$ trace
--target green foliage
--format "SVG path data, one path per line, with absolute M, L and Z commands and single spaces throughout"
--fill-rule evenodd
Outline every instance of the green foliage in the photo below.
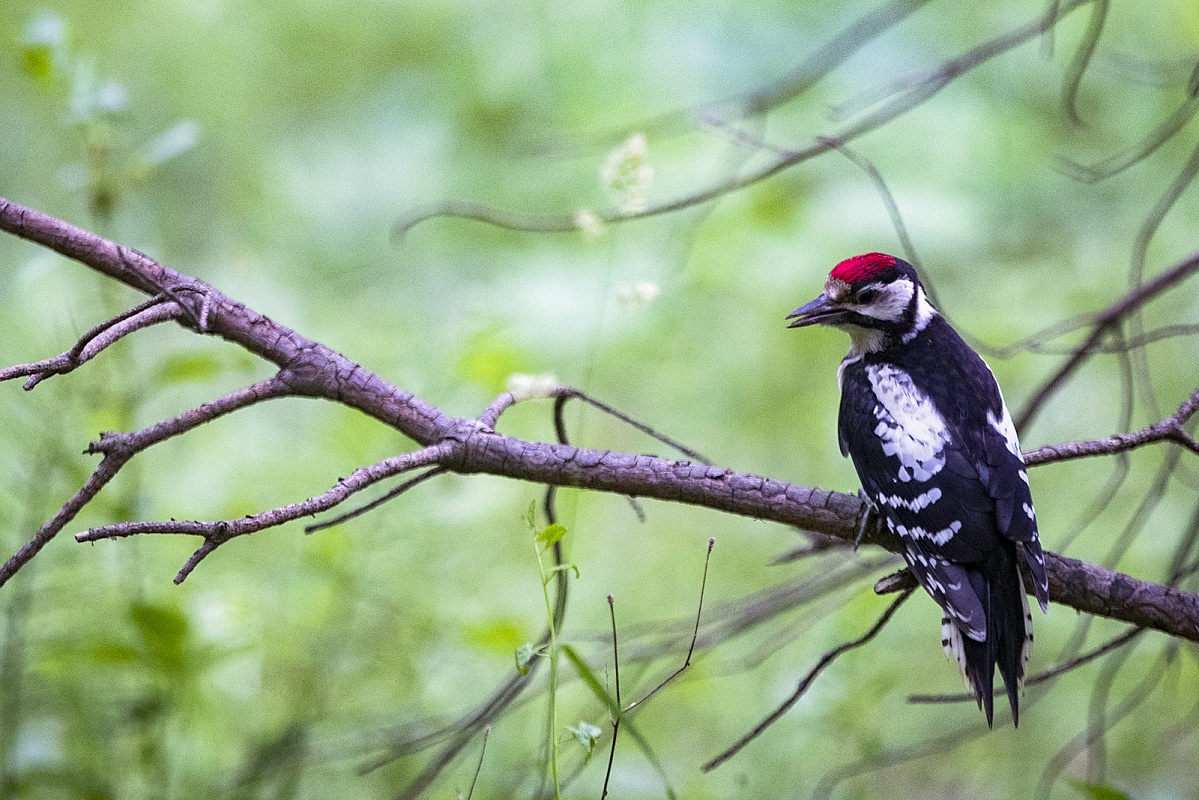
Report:
M 589 760 L 594 751 L 596 742 L 603 733 L 601 729 L 585 721 L 580 721 L 576 727 L 567 726 L 567 730 L 573 737 L 585 750 L 585 760 Z
M 1076 779 L 1068 779 L 1067 783 L 1072 787 L 1082 796 L 1094 800 L 1132 800 L 1128 795 L 1111 787 L 1087 782 Z
M 223 368 L 223 361 L 212 353 L 174 353 L 166 356 L 157 367 L 157 381 L 166 384 L 208 381 L 220 374 Z
M 885 208 L 861 168 L 832 152 L 700 207 L 582 234 L 525 234 L 462 220 L 430 219 L 393 244 L 387 234 L 399 215 L 448 198 L 563 214 L 661 203 L 749 172 L 783 149 L 847 128 L 874 110 L 877 93 L 1044 13 L 1047 2 L 929 4 L 844 61 L 828 78 L 767 116 L 723 120 L 706 104 L 776 85 L 853 21 L 884 3 L 707 2 L 250 4 L 11 0 L 0 13 L 0 38 L 14 45 L 0 67 L 0 193 L 134 246 L 333 348 L 453 414 L 478 414 L 515 372 L 556 375 L 715 458 L 719 464 L 829 489 L 855 490 L 857 479 L 835 445 L 836 367 L 846 343 L 832 332 L 788 333 L 781 318 L 818 289 L 831 264 L 852 253 L 899 248 Z M 439 476 L 342 528 L 304 537 L 298 524 L 225 544 L 179 588 L 170 581 L 198 543 L 182 537 L 145 537 L 78 547 L 71 532 L 123 519 L 229 518 L 318 494 L 355 468 L 412 446 L 392 430 L 324 403 L 284 401 L 225 418 L 143 455 L 0 595 L 0 778 L 15 797 L 395 797 L 429 758 L 392 740 L 446 741 L 431 729 L 471 714 L 517 669 L 532 671 L 531 687 L 496 724 L 475 797 L 537 795 L 549 661 L 566 659 L 552 705 L 563 721 L 621 719 L 612 796 L 763 797 L 811 796 L 824 776 L 864 758 L 895 761 L 834 786 L 833 796 L 1030 796 L 1052 755 L 1091 723 L 1092 692 L 1112 668 L 1114 706 L 1151 666 L 1156 639 L 1117 670 L 1105 659 L 1028 692 L 1020 727 L 982 735 L 972 705 L 909 705 L 907 695 L 961 690 L 937 643 L 936 608 L 915 597 L 872 647 L 837 661 L 789 714 L 727 767 L 702 775 L 698 765 L 756 725 L 819 657 L 872 620 L 871 577 L 806 602 L 803 588 L 849 563 L 843 553 L 765 567 L 798 543 L 791 529 L 648 501 L 640 523 L 623 499 L 559 491 L 559 525 L 511 525 L 528 503 L 530 487 L 480 476 Z M 1058 320 L 1107 306 L 1126 291 L 1135 234 L 1195 147 L 1193 124 L 1113 181 L 1081 185 L 1061 169 L 1064 158 L 1086 166 L 1134 146 L 1187 98 L 1199 37 L 1195 2 L 1114 6 L 1077 100 L 1084 127 L 1071 127 L 1059 108 L 1063 80 L 1090 9 L 954 81 L 892 123 L 850 143 L 885 177 L 946 311 L 966 334 L 1003 346 Z M 270 367 L 216 339 L 158 325 L 30 393 L 0 383 L 0 540 L 7 558 L 78 489 L 97 460 L 79 454 L 100 430 L 137 430 L 269 374 Z M 1103 459 L 1030 472 L 1047 547 L 1101 562 L 1126 538 L 1120 570 L 1159 579 L 1195 506 L 1193 464 L 1166 484 L 1147 536 L 1122 533 L 1154 481 L 1163 450 L 1138 451 L 1098 523 L 1068 542 L 1074 524 L 1114 469 Z M 67 351 L 88 328 L 138 300 L 68 261 L 0 236 L 0 351 L 6 365 Z M 1106 774 L 1094 784 L 1054 784 L 1054 797 L 1123 787 L 1130 797 L 1199 795 L 1187 708 L 1199 691 L 1194 660 L 1180 659 L 1157 690 L 1103 739 Z M 715 525 L 734 544 L 710 576 L 715 648 L 634 716 L 616 709 L 606 594 L 620 598 L 623 688 L 645 690 L 673 660 L 694 616 L 694 575 L 678 567 Z M 1103 436 L 1121 427 L 1121 359 L 1107 355 L 1091 362 L 1024 435 L 1025 446 Z M 1192 388 L 1194 337 L 1156 341 L 1132 369 L 1153 375 L 1155 393 L 1134 395 L 1131 428 L 1157 421 Z M 1194 251 L 1199 209 L 1192 186 L 1165 218 L 1148 251 L 1147 278 Z M 571 405 L 566 423 L 573 445 L 671 454 L 613 420 Z M 560 738 L 565 794 L 597 797 L 604 757 L 587 762 L 582 722 Z M 990 361 L 1016 408 L 1065 356 L 1055 351 Z M 1077 616 L 1056 606 L 1038 625 L 1033 671 L 1058 663 L 1075 641 Z M 1145 329 L 1195 321 L 1194 280 L 1145 309 Z M 548 403 L 522 403 L 500 419 L 503 431 L 552 441 Z M 555 582 L 566 571 L 571 580 L 565 626 L 541 649 Z M 475 764 L 459 758 L 426 795 L 443 797 L 468 784 Z M 896 756 L 961 727 L 962 736 L 917 762 Z M 749 621 L 776 595 L 796 604 L 765 621 Z M 1080 640 L 1095 645 L 1120 628 L 1097 620 Z M 357 767 L 397 751 L 411 755 L 364 775 Z M 530 574 L 529 545 L 537 552 L 541 597 Z M 568 563 L 553 562 L 554 544 L 569 545 Z
M 188 628 L 185 618 L 175 609 L 141 603 L 131 606 L 130 617 L 140 635 L 143 655 L 151 666 L 165 673 L 177 675 L 185 673 L 186 664 L 185 645 Z
M 65 59 L 66 35 L 65 21 L 58 15 L 42 12 L 36 14 L 27 21 L 21 44 L 22 65 L 26 75 L 38 82 L 45 84 L 52 80 L 56 71 L 56 61 L 60 64 Z
M 542 530 L 535 533 L 535 540 L 542 545 L 544 549 L 549 547 L 561 540 L 566 533 L 566 529 L 561 525 L 556 523 L 547 526 Z
M 84 163 L 71 162 L 62 166 L 61 174 L 70 188 L 86 190 L 90 211 L 101 221 L 111 220 L 127 193 L 148 181 L 155 169 L 194 148 L 199 138 L 199 124 L 193 119 L 178 122 L 140 147 L 129 148 L 126 143 L 132 115 L 128 90 L 122 82 L 97 79 L 95 61 L 73 46 L 65 17 L 42 11 L 33 15 L 26 24 L 21 44 L 24 73 L 65 108 L 66 118 L 82 146 Z
M 531 664 L 534 658 L 538 655 L 532 643 L 526 643 L 515 649 L 515 659 L 517 671 L 522 675 L 528 675 L 531 668 Z

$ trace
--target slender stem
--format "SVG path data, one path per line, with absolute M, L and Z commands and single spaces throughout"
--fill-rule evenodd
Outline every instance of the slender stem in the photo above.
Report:
M 555 620 L 548 592 L 549 576 L 545 569 L 540 544 L 534 536 L 534 547 L 538 565 L 549 629 L 549 718 L 548 722 L 551 771 L 555 800 L 560 800 L 560 790 L 557 766 L 557 743 L 556 694 L 557 670 L 557 645 Z
M 619 654 L 617 640 L 617 629 L 614 608 L 614 597 L 609 593 L 607 600 L 609 606 L 612 626 L 615 681 L 616 707 L 618 710 L 622 708 L 621 701 L 619 667 Z M 609 757 L 601 795 L 601 800 L 608 796 L 608 789 L 614 758 L 616 744 L 621 718 L 620 714 L 614 714 L 612 718 L 612 734 Z

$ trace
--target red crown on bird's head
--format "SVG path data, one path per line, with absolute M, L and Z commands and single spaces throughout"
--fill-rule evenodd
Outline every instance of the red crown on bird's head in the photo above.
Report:
M 843 281 L 848 284 L 873 278 L 887 268 L 895 265 L 898 261 L 895 257 L 881 253 L 875 252 L 852 257 L 841 262 L 834 267 L 830 274 L 830 278 Z

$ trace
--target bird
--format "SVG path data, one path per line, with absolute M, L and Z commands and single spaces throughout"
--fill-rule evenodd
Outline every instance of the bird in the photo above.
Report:
M 789 329 L 821 324 L 848 332 L 852 344 L 837 371 L 840 396 L 838 436 L 842 456 L 849 456 L 881 526 L 900 543 L 901 553 L 916 580 L 942 609 L 942 643 L 992 727 L 994 674 L 997 667 L 1006 690 L 1014 726 L 1019 722 L 1019 694 L 1033 642 L 1032 618 L 1018 562 L 1027 564 L 1032 590 L 1043 612 L 1048 609 L 1049 587 L 1027 473 L 1012 418 L 991 369 L 932 306 L 914 268 L 904 260 L 879 252 L 844 259 L 831 270 L 820 295 L 788 315 Z

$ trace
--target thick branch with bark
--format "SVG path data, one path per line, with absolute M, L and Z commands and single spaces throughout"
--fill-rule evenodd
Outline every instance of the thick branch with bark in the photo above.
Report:
M 121 337 L 157 322 L 173 320 L 197 332 L 221 337 L 277 365 L 276 376 L 134 433 L 107 433 L 88 450 L 105 456 L 87 483 L 0 571 L 1 586 L 55 536 L 136 453 L 220 416 L 267 399 L 292 396 L 325 398 L 359 410 L 400 431 L 420 445 L 420 449 L 359 469 L 320 496 L 238 520 L 210 522 L 125 522 L 78 533 L 79 542 L 148 533 L 201 536 L 203 543 L 176 578 L 181 581 L 206 555 L 231 538 L 335 507 L 380 479 L 430 466 L 462 473 L 485 473 L 554 486 L 568 486 L 683 503 L 790 525 L 851 542 L 865 523 L 866 506 L 858 497 L 693 462 L 517 439 L 493 429 L 503 411 L 519 399 L 503 394 L 477 418 L 454 417 L 350 361 L 346 357 L 258 313 L 199 280 L 163 267 L 143 254 L 58 219 L 0 198 L 0 229 L 56 251 L 151 296 L 152 300 L 88 332 L 74 349 L 55 359 L 5 369 L 3 377 L 31 376 L 27 388 L 48 376 L 75 368 Z M 1050 595 L 1055 603 L 1199 642 L 1199 595 L 1137 579 L 1104 568 L 1049 554 Z M 1199 406 L 1198 391 L 1173 416 L 1141 432 L 1106 440 L 1044 447 L 1029 454 L 1031 465 L 1124 450 L 1163 440 L 1194 450 L 1194 439 L 1182 428 Z M 870 525 L 863 540 L 896 552 L 899 544 Z M 1139 302 L 1145 288 L 1130 294 L 1128 304 Z M 572 389 L 556 389 L 556 396 L 575 395 Z

